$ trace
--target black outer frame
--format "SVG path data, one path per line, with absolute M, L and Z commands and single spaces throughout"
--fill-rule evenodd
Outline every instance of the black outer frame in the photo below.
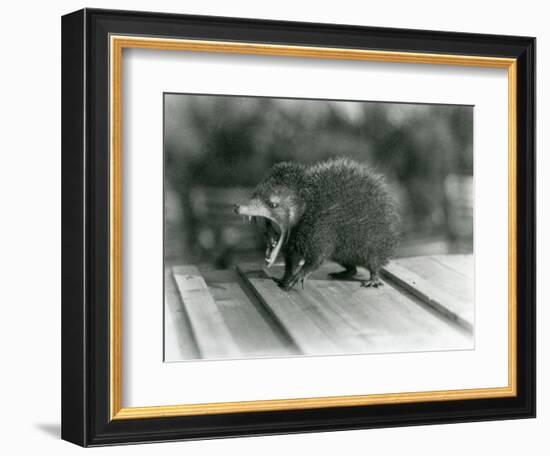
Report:
M 535 38 L 489 35 L 214 17 L 90 9 L 84 9 L 62 17 L 62 439 L 84 446 L 91 446 L 159 441 L 371 428 L 535 417 Z M 518 396 L 511 398 L 484 399 L 266 412 L 255 412 L 186 417 L 121 420 L 109 421 L 109 58 L 108 38 L 110 34 L 140 35 L 280 44 L 517 58 L 518 99 L 517 140 L 518 149 L 517 204 L 517 288 L 518 292 L 517 349 Z

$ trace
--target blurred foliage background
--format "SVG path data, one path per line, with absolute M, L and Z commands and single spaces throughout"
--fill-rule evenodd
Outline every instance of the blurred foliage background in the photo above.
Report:
M 242 259 L 262 259 L 264 246 L 259 227 L 245 223 L 231 211 L 233 204 L 246 201 L 253 187 L 267 175 L 273 164 L 288 160 L 309 164 L 332 157 L 348 157 L 367 164 L 386 176 L 396 195 L 402 220 L 402 240 L 395 256 L 406 256 L 473 251 L 473 107 L 464 106 L 284 99 L 253 97 L 164 94 L 165 158 L 165 257 L 168 263 L 198 263 L 224 268 Z

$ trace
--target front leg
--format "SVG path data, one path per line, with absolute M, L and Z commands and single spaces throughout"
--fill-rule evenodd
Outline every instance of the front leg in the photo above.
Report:
M 273 279 L 282 287 L 284 287 L 298 271 L 300 267 L 300 263 L 302 258 L 297 252 L 294 251 L 286 253 L 284 258 L 285 262 L 285 267 L 284 276 L 280 279 Z
M 313 225 L 305 223 L 301 231 L 297 231 L 294 236 L 295 242 L 298 247 L 296 250 L 300 252 L 303 257 L 304 262 L 301 268 L 296 271 L 289 280 L 281 284 L 281 288 L 286 291 L 291 290 L 300 281 L 303 289 L 304 282 L 311 273 L 319 268 L 326 258 L 330 258 L 333 252 L 333 243 L 330 241 L 336 237 L 329 231 L 323 230 L 321 226 L 315 224 Z
M 281 288 L 286 291 L 290 291 L 297 283 L 301 283 L 304 288 L 304 283 L 308 276 L 314 271 L 318 269 L 321 265 L 323 261 L 322 259 L 318 259 L 314 261 L 308 261 L 306 260 L 302 267 L 286 282 L 280 284 Z

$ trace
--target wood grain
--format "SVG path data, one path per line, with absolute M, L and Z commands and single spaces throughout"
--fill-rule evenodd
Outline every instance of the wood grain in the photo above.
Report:
M 255 303 L 255 299 L 248 294 L 235 270 L 211 270 L 199 271 L 195 266 L 173 266 L 165 284 L 166 309 L 165 316 L 165 361 L 169 362 L 196 359 L 213 359 L 245 358 L 294 356 L 301 353 L 279 325 L 274 321 L 269 313 Z M 200 276 L 204 280 L 207 292 L 215 302 L 204 304 L 181 299 L 181 293 L 175 285 L 175 278 L 177 276 Z M 236 350 L 213 353 L 211 347 L 205 347 L 204 337 L 218 338 L 217 328 L 221 328 L 220 339 L 225 346 L 229 335 Z M 205 330 L 213 331 L 204 335 Z M 198 304 L 201 308 L 195 309 Z
M 473 338 L 451 321 L 425 307 L 420 300 L 388 284 L 379 288 L 362 288 L 357 280 L 326 280 L 327 271 L 335 268 L 323 268 L 305 283 L 303 290 L 299 287 L 289 292 L 282 291 L 272 279 L 281 275 L 280 267 L 267 270 L 255 265 L 243 264 L 237 268 L 260 300 L 283 325 L 304 354 L 313 355 L 371 353 L 467 349 L 473 348 Z
M 359 281 L 369 276 L 361 268 L 357 277 L 345 280 L 328 279 L 328 273 L 342 269 L 334 263 L 327 263 L 307 280 L 303 289 L 299 287 L 289 292 L 282 291 L 273 279 L 282 275 L 282 268 L 279 264 L 268 270 L 257 264 L 240 264 L 236 270 L 207 270 L 200 272 L 195 266 L 174 266 L 172 270 L 175 287 L 170 289 L 170 280 L 166 286 L 166 296 L 185 312 L 174 312 L 174 303 L 167 302 L 167 323 L 188 334 L 167 334 L 166 344 L 185 344 L 179 355 L 170 355 L 171 360 L 200 358 L 216 359 L 287 356 L 403 352 L 467 349 L 473 348 L 473 261 L 471 256 L 428 256 L 395 260 L 385 268 L 386 285 L 379 288 L 363 288 Z M 197 347 L 193 353 L 193 339 Z
M 200 354 L 193 335 L 192 329 L 175 283 L 171 268 L 167 267 L 165 272 L 164 287 L 165 308 L 164 309 L 164 362 L 186 359 L 190 360 L 200 358 Z
M 296 345 L 306 354 L 318 353 L 331 354 L 341 353 L 342 349 L 335 341 L 327 336 L 323 328 L 319 326 L 319 318 L 310 301 L 301 302 L 300 298 L 291 293 L 284 292 L 262 269 L 250 264 L 239 264 L 238 270 L 245 282 L 249 284 L 262 304 L 267 308 L 286 330 Z
M 236 344 L 235 340 L 222 315 L 203 278 L 196 267 L 187 266 L 175 269 L 173 274 L 180 297 L 189 318 L 193 332 L 201 357 L 208 359 L 233 358 L 243 357 L 243 353 Z
M 255 357 L 273 357 L 290 356 L 300 354 L 299 350 L 284 334 L 284 328 L 280 328 L 271 318 L 269 314 L 254 304 L 243 288 L 236 271 L 225 270 L 221 271 L 217 270 L 203 273 L 204 278 L 223 318 L 236 343 L 246 358 Z
M 423 257 L 391 261 L 383 270 L 383 276 L 389 281 L 397 285 L 418 298 L 427 305 L 470 332 L 473 332 L 474 320 L 473 280 L 466 275 L 458 272 L 454 267 L 459 267 L 464 270 L 468 269 L 456 262 L 442 263 L 442 258 L 436 258 Z

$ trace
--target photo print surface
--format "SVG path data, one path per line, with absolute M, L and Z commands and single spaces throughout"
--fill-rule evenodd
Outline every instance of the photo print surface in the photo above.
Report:
M 474 349 L 473 160 L 473 106 L 164 93 L 164 362 L 182 361 L 468 350 Z

